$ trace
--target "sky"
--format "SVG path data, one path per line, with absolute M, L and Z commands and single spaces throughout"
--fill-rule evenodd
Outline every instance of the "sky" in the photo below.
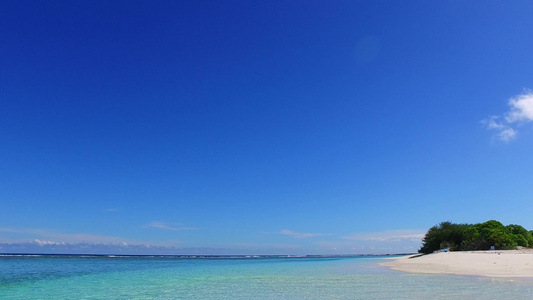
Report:
M 532 206 L 533 194 L 533 44 L 533 2 L 527 1 L 249 1 L 35 1 L 3 1 L 0 5 L 0 252 L 184 254 L 371 254 L 416 252 L 427 229 L 443 221 L 478 223 L 493 219 L 533 230 Z

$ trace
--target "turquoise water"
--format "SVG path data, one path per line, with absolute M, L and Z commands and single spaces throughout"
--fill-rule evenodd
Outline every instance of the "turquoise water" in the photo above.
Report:
M 375 257 L 311 258 L 210 259 L 114 257 L 12 257 L 2 256 L 0 260 L 0 299 L 531 299 L 533 292 L 533 281 L 492 279 L 464 276 L 406 274 L 378 266 L 384 259 Z

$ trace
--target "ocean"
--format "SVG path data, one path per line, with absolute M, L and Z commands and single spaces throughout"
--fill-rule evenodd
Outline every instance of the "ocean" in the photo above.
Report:
M 0 299 L 175 299 L 531 299 L 533 292 L 533 282 L 527 280 L 505 279 L 495 279 L 471 276 L 435 275 L 410 274 L 394 271 L 378 265 L 386 258 L 369 256 L 353 257 L 304 257 L 292 258 L 270 257 L 221 257 L 143 257 L 81 256 L 20 256 L 0 255 Z

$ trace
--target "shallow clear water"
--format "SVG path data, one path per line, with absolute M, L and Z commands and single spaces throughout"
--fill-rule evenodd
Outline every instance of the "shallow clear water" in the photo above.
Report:
M 40 257 L 0 257 L 0 299 L 473 299 L 531 299 L 533 292 L 533 281 L 493 279 L 465 276 L 431 275 L 420 275 L 397 272 L 377 265 L 384 259 L 373 257 L 339 258 L 274 258 L 252 259 L 200 259 L 166 258 L 55 257 L 44 256 Z

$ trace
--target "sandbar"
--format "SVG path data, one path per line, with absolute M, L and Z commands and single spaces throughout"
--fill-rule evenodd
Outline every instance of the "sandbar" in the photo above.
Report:
M 449 252 L 442 252 L 415 257 L 413 256 L 404 256 L 390 259 L 386 262 L 380 264 L 394 270 L 412 273 L 431 274 L 445 274 L 468 275 L 495 277 L 510 277 L 533 278 L 533 249 L 524 249 L 520 250 L 490 251 L 471 251 Z

